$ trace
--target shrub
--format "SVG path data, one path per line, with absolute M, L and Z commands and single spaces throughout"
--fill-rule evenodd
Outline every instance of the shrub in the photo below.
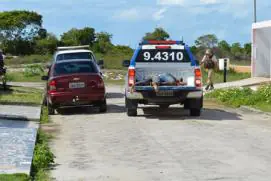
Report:
M 41 181 L 43 181 L 50 180 L 49 175 L 47 171 L 54 162 L 55 155 L 51 152 L 49 145 L 49 139 L 53 137 L 45 133 L 40 129 L 38 131 L 37 138 L 37 142 L 34 151 L 34 155 L 32 163 L 32 168 L 31 175 L 33 176 L 34 180 Z M 49 121 L 48 112 L 47 112 L 45 107 L 42 107 L 41 120 L 41 124 L 48 123 Z
M 22 56 L 14 58 L 5 59 L 5 64 L 8 65 L 22 65 L 26 64 L 41 63 L 46 63 L 50 61 L 51 59 L 52 61 L 52 55 L 31 55 L 27 56 Z
M 32 169 L 33 173 L 36 173 L 41 170 L 48 169 L 50 165 L 54 163 L 54 156 L 52 152 L 51 152 L 48 144 L 49 136 L 39 130 L 38 133 L 37 139 L 37 143 L 35 147 L 33 161 L 32 165 Z
M 252 106 L 263 103 L 271 104 L 271 84 L 267 84 L 269 85 L 264 85 L 260 87 L 257 91 L 253 91 L 252 89 L 248 88 L 243 88 L 223 89 L 219 89 L 207 94 L 206 93 L 206 97 L 212 98 L 216 98 L 218 100 L 222 102 L 233 106 L 238 107 L 242 105 L 248 105 Z
M 259 88 L 257 92 L 258 93 L 260 97 L 262 97 L 265 102 L 267 103 L 271 103 L 271 84 L 267 84 L 269 85 L 264 85 Z
M 31 181 L 31 179 L 28 175 L 24 174 L 9 174 L 11 175 L 7 174 L 0 174 L 0 180 L 3 181 Z
M 44 70 L 42 66 L 40 65 L 31 65 L 27 66 L 24 70 L 24 76 L 26 77 L 30 77 L 42 75 L 44 72 Z

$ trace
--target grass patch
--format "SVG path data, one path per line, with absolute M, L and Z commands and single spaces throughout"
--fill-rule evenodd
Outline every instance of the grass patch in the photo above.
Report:
M 106 79 L 105 82 L 106 85 L 124 85 L 125 81 L 124 79 L 118 80 L 114 80 Z
M 49 171 L 44 170 L 40 170 L 35 176 L 35 181 L 50 181 L 53 179 L 49 176 L 51 175 L 47 172 Z
M 27 65 L 22 72 L 7 72 L 6 77 L 7 81 L 18 82 L 41 82 L 41 76 L 45 74 L 45 68 L 41 65 Z
M 127 54 L 116 52 L 110 52 L 112 53 L 105 54 L 95 53 L 95 55 L 98 60 L 103 59 L 104 61 L 104 67 L 107 69 L 117 69 L 126 70 L 127 68 L 122 67 L 122 64 L 123 60 L 130 60 L 133 54 L 134 53 L 128 54 Z
M 48 115 L 49 115 L 48 112 L 48 111 L 47 107 L 43 106 L 42 107 L 42 112 L 40 122 L 41 124 L 45 124 L 50 122 Z
M 35 89 L 31 88 L 15 87 L 10 87 L 8 90 L 3 92 L 1 90 L 0 99 L 0 104 L 8 104 L 25 105 L 39 105 L 41 104 L 42 96 L 42 90 Z
M 5 75 L 7 75 L 7 81 L 14 82 L 41 82 L 41 77 L 40 75 L 30 76 L 24 76 L 26 75 L 22 72 L 9 72 Z
M 25 174 L 1 174 L 0 176 L 0 180 L 3 181 L 29 181 L 31 180 L 29 176 Z
M 17 65 L 15 66 L 20 65 L 29 64 L 42 63 L 46 63 L 51 61 L 53 56 L 51 55 L 31 55 L 27 56 L 22 56 L 14 58 L 9 58 L 5 59 L 5 65 L 10 66 Z
M 240 73 L 236 72 L 232 69 L 227 72 L 227 82 L 230 82 L 239 80 L 246 79 L 251 77 L 251 74 L 249 73 Z M 214 83 L 222 83 L 224 80 L 224 75 L 223 71 L 218 71 L 214 73 Z M 206 70 L 202 69 L 203 77 L 203 81 L 205 85 L 207 81 L 208 74 Z
M 251 107 L 261 110 L 265 112 L 271 112 L 271 104 L 263 103 L 258 103 L 254 106 Z
M 222 103 L 235 107 L 239 107 L 243 105 L 248 106 L 250 106 L 259 109 L 263 111 L 271 111 L 271 84 L 261 86 L 257 91 L 254 91 L 249 88 L 243 88 L 223 89 L 219 89 L 205 95 L 206 99 L 207 98 L 215 99 Z
M 51 152 L 49 145 L 49 142 L 52 137 L 52 136 L 39 129 L 38 131 L 37 140 L 34 152 L 34 156 L 33 158 L 31 175 L 34 179 L 36 181 L 49 181 L 51 180 L 49 172 L 50 165 L 51 166 L 54 162 L 55 155 Z M 42 109 L 41 119 L 40 122 L 41 124 L 45 124 L 50 122 L 47 108 L 43 106 Z
M 49 179 L 49 174 L 48 172 L 50 167 L 54 162 L 54 155 L 51 151 L 49 145 L 49 140 L 51 137 L 51 136 L 45 133 L 40 129 L 38 131 L 37 142 L 35 147 L 33 160 L 32 165 L 32 170 L 31 174 L 35 179 L 36 180 L 42 180 L 40 181 L 46 180 L 43 178 Z
M 233 65 L 246 66 L 250 66 L 251 64 L 251 60 L 239 60 L 241 61 L 235 60 L 231 60 L 230 64 Z

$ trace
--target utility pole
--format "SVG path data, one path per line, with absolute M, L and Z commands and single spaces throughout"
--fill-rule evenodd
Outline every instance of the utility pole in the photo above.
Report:
M 256 0 L 254 0 L 254 23 L 258 22 L 257 21 L 257 7 Z

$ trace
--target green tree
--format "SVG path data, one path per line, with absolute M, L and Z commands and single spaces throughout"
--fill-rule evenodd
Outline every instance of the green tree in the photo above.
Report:
M 170 38 L 170 37 L 169 33 L 164 30 L 164 29 L 160 27 L 161 28 L 154 28 L 156 29 L 152 32 L 150 32 L 146 33 L 144 37 L 143 36 L 143 40 L 166 40 Z
M 198 53 L 198 50 L 196 46 L 192 46 L 191 48 L 190 46 L 191 51 L 194 55 Z
M 246 55 L 250 57 L 251 55 L 252 48 L 251 43 L 248 43 L 244 44 L 244 50 Z
M 86 28 L 79 30 L 79 41 L 81 45 L 93 45 L 93 44 L 95 40 L 95 30 L 94 28 L 86 27 Z
M 41 27 L 42 23 L 42 16 L 35 12 L 25 11 L 6 11 L 4 12 L 0 12 L 0 32 L 7 40 L 20 39 L 28 40 L 31 39 L 36 36 Z
M 218 46 L 219 49 L 221 49 L 221 51 L 226 52 L 227 52 L 227 53 L 231 51 L 231 47 L 229 43 L 226 42 L 228 41 L 223 40 L 221 41 L 219 41 Z
M 196 47 L 207 48 L 213 48 L 218 46 L 218 37 L 217 39 L 216 35 L 212 34 L 207 34 L 209 35 L 204 35 L 199 37 L 195 42 Z
M 93 45 L 95 38 L 95 29 L 89 27 L 85 27 L 87 28 L 79 29 L 73 28 L 67 32 L 62 35 L 61 37 L 61 41 L 63 44 L 64 45 L 68 46 L 85 45 Z
M 133 54 L 133 50 L 128 46 L 121 45 L 117 45 L 113 47 L 113 51 L 116 52 L 121 53 L 127 55 L 132 55 Z
M 39 38 L 43 39 L 47 37 L 47 30 L 42 28 L 41 28 L 38 33 L 38 38 Z
M 73 46 L 80 45 L 79 38 L 79 33 L 78 29 L 74 28 L 73 28 L 67 32 L 63 33 L 63 35 L 61 35 L 61 42 L 64 44 L 62 45 L 69 46 Z
M 58 44 L 58 40 L 56 36 L 54 34 L 50 33 L 48 33 L 46 37 L 47 38 L 36 40 L 35 53 L 42 54 L 53 54 L 55 50 L 56 49 Z
M 113 35 L 106 32 L 101 32 L 96 34 L 96 38 L 95 42 L 93 46 L 94 50 L 101 53 L 106 53 L 112 49 L 113 48 L 113 44 L 111 42 L 112 36 Z
M 2 37 L 2 45 L 4 49 L 7 53 L 18 54 L 27 54 L 32 53 L 33 49 L 33 39 L 37 36 L 42 24 L 42 16 L 35 12 L 29 11 L 6 11 L 4 12 L 0 12 L 0 37 Z
M 237 43 L 233 43 L 231 47 L 231 52 L 234 57 L 235 58 L 240 59 L 241 58 L 243 54 L 243 50 L 240 43 L 238 41 Z
M 223 57 L 231 57 L 231 47 L 229 43 L 226 42 L 228 41 L 222 40 L 220 42 L 219 40 L 217 51 L 218 56 Z

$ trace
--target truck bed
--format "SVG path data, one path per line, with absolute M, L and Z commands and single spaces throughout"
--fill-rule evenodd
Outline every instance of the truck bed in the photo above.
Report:
M 183 91 L 181 90 L 188 91 L 193 91 L 202 90 L 195 87 L 183 86 L 159 86 L 159 90 L 166 91 L 172 90 L 173 91 Z M 154 91 L 154 88 L 151 86 L 135 86 L 135 91 Z

